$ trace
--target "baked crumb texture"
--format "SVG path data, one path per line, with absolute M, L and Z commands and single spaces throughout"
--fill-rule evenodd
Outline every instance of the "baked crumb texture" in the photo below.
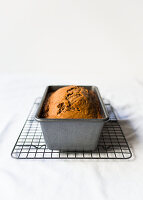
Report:
M 97 96 L 96 93 L 83 87 L 75 86 L 69 86 L 58 89 L 54 92 L 51 93 L 48 98 L 43 109 L 43 116 L 44 118 L 59 119 L 91 119 L 102 118 L 100 110 L 100 104 Z

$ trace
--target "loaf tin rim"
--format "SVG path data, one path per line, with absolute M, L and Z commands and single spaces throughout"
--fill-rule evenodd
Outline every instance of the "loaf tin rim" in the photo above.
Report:
M 36 113 L 35 116 L 35 120 L 39 122 L 57 121 L 88 121 L 92 122 L 91 121 L 95 122 L 96 120 L 96 122 L 107 121 L 109 120 L 109 116 L 103 101 L 98 88 L 97 86 L 87 85 L 78 85 L 76 86 L 85 87 L 90 87 L 95 89 L 99 99 L 101 106 L 103 110 L 104 114 L 105 117 L 101 119 L 86 119 L 82 118 L 76 119 L 58 119 L 54 118 L 56 119 L 44 118 L 40 118 L 39 115 L 41 112 L 42 107 L 43 109 L 43 104 L 47 95 L 49 87 L 65 87 L 69 85 L 48 85 L 45 90 L 42 98 Z

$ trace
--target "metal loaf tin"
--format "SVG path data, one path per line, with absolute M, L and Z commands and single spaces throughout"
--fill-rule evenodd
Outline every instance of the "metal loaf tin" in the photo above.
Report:
M 100 104 L 101 108 L 102 119 L 52 119 L 42 118 L 41 115 L 44 104 L 47 98 L 48 93 L 56 90 L 62 87 L 64 87 L 67 85 L 63 85 L 61 86 L 49 86 L 47 87 L 43 96 L 35 117 L 35 119 L 39 122 L 40 122 L 41 127 L 44 137 L 46 143 L 49 149 L 55 150 L 72 151 L 92 151 L 96 148 L 100 134 L 102 130 L 104 123 L 109 119 L 108 114 L 105 107 L 97 87 L 95 86 L 82 86 L 86 88 L 92 90 L 97 94 Z

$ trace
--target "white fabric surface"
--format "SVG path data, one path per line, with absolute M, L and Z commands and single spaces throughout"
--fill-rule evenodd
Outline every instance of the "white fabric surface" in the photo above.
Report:
M 87 81 L 86 77 L 82 77 L 82 82 L 75 76 L 74 78 L 68 77 L 62 80 L 58 76 L 50 77 L 42 75 L 37 76 L 29 75 L 11 75 L 1 74 L 0 77 L 0 199 L 30 200 L 31 199 L 37 200 L 76 199 L 83 199 L 114 200 L 116 199 L 121 200 L 128 199 L 133 200 L 135 199 L 140 200 L 143 196 L 143 192 L 142 188 L 143 184 L 143 171 L 142 169 L 143 163 L 143 84 L 140 82 L 132 78 L 117 77 L 110 79 L 106 76 L 101 78 L 97 77 L 91 77 L 90 81 Z M 10 154 L 28 113 L 36 97 L 42 96 L 45 87 L 49 84 L 60 84 L 63 83 L 71 84 L 84 83 L 93 84 L 98 86 L 101 92 L 102 96 L 110 100 L 113 105 L 116 109 L 126 136 L 129 143 L 132 147 L 135 155 L 131 160 L 60 160 L 18 160 L 11 158 Z M 72 79 L 72 83 L 68 81 Z

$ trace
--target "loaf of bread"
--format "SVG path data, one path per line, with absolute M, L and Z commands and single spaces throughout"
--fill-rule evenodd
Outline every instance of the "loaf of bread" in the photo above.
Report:
M 51 93 L 47 99 L 47 100 L 43 109 L 43 116 L 44 118 L 57 119 L 93 119 L 102 118 L 100 111 L 100 103 L 96 93 L 91 90 L 87 90 L 86 88 L 78 86 L 66 86 L 68 87 L 63 87 Z

